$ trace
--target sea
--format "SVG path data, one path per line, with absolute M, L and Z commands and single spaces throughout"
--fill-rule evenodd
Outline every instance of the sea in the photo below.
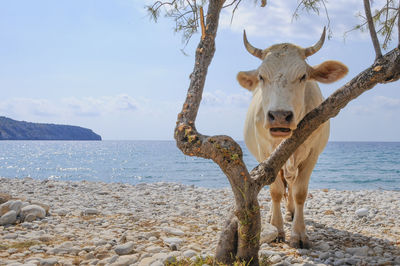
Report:
M 201 187 L 214 188 L 221 188 L 229 186 L 228 180 L 216 164 L 210 160 L 194 157 L 185 156 L 176 146 L 175 141 L 0 141 L 0 177 L 13 178 L 22 178 L 29 177 L 42 180 L 49 179 L 55 180 L 116 182 L 133 184 L 157 182 L 173 182 Z M 344 190 L 393 190 L 400 191 L 400 142 L 329 142 L 320 157 L 311 177 L 309 187 L 315 189 L 322 188 Z M 246 148 L 244 142 L 239 142 L 244 152 L 244 160 L 249 170 L 256 166 L 257 162 Z

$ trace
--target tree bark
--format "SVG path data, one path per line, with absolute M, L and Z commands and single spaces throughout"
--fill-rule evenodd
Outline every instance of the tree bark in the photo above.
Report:
M 224 0 L 209 1 L 206 19 L 205 34 L 201 39 L 196 51 L 196 56 L 194 69 L 190 77 L 190 84 L 185 102 L 181 111 L 178 115 L 177 124 L 175 130 L 175 138 L 178 146 L 184 154 L 191 156 L 196 156 L 211 159 L 218 164 L 227 177 L 232 187 L 235 199 L 235 214 L 238 220 L 237 241 L 235 258 L 239 260 L 250 262 L 250 265 L 258 265 L 258 261 L 259 239 L 261 227 L 261 220 L 259 207 L 257 198 L 258 192 L 256 188 L 256 184 L 251 180 L 247 169 L 243 161 L 243 154 L 239 145 L 231 138 L 227 136 L 205 136 L 196 131 L 195 122 L 201 100 L 208 68 L 215 51 L 215 41 L 218 25 L 220 12 L 223 6 Z M 218 256 L 217 259 L 225 260 L 226 256 Z

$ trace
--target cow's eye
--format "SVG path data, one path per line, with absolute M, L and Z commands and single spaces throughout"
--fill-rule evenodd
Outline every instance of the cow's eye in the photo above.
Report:
M 258 77 L 260 81 L 264 82 L 264 78 L 260 75 Z
M 305 74 L 300 78 L 300 82 L 302 82 L 306 80 L 306 74 Z

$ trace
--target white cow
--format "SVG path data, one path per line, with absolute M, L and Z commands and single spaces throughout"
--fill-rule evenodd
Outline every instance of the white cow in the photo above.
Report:
M 308 48 L 302 48 L 292 44 L 286 43 L 274 45 L 264 50 L 255 48 L 248 41 L 244 32 L 244 44 L 249 53 L 261 59 L 261 65 L 255 70 L 238 73 L 237 77 L 239 84 L 253 93 L 252 99 L 245 122 L 244 133 L 245 142 L 249 150 L 256 158 L 260 162 L 266 159 L 280 143 L 284 139 L 289 137 L 301 119 L 311 110 L 317 106 L 324 100 L 316 81 L 327 83 L 336 81 L 348 73 L 347 67 L 338 61 L 328 61 L 313 67 L 307 64 L 306 58 L 315 53 L 322 47 L 325 37 L 325 29 L 317 44 Z M 269 187 L 272 200 L 271 217 L 270 223 L 277 227 L 279 233 L 277 241 L 285 241 L 285 234 L 283 228 L 283 221 L 280 209 L 280 203 L 288 188 L 285 220 L 293 221 L 290 242 L 291 247 L 310 248 L 310 243 L 306 233 L 303 212 L 303 208 L 307 195 L 309 179 L 319 155 L 323 150 L 329 138 L 329 122 L 326 122 L 317 129 L 296 151 L 288 160 L 282 168 L 274 183 Z

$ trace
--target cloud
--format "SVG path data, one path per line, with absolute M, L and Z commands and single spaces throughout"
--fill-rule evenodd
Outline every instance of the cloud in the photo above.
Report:
M 202 102 L 205 106 L 220 107 L 224 107 L 229 106 L 233 108 L 239 108 L 237 107 L 243 108 L 243 107 L 247 108 L 249 106 L 252 96 L 253 95 L 249 92 L 244 90 L 240 93 L 238 94 L 227 94 L 223 91 L 217 90 L 218 91 L 210 92 L 204 92 Z
M 392 109 L 390 110 L 399 109 L 400 107 L 400 99 L 395 98 L 391 98 L 383 96 L 376 96 L 374 99 L 375 104 L 379 107 L 383 109 Z
M 362 116 L 380 116 L 385 113 L 385 116 L 392 115 L 393 115 L 397 116 L 400 108 L 400 99 L 396 98 L 392 98 L 384 96 L 376 96 L 372 99 L 372 103 L 371 103 L 367 105 L 359 104 L 349 107 L 349 111 L 354 114 Z
M 21 118 L 34 116 L 39 117 L 60 117 L 69 116 L 92 117 L 101 116 L 105 114 L 117 114 L 133 112 L 140 108 L 137 100 L 130 96 L 125 94 L 119 94 L 121 95 L 96 97 L 87 97 L 81 98 L 73 97 L 56 100 L 25 98 L 13 98 L 0 101 L 0 111 L 4 114 L 13 117 Z
M 221 16 L 221 27 L 225 29 L 229 29 L 235 32 L 241 32 L 245 29 L 249 36 L 253 36 L 266 38 L 273 42 L 281 42 L 285 40 L 293 41 L 295 39 L 303 39 L 308 40 L 311 38 L 318 39 L 321 33 L 323 26 L 328 24 L 324 9 L 322 7 L 319 14 L 317 14 L 300 9 L 299 14 L 301 15 L 296 19 L 292 17 L 298 4 L 296 1 L 269 1 L 265 8 L 261 8 L 257 5 L 248 2 L 240 4 L 235 14 L 231 24 L 231 16 L 233 7 L 224 9 Z M 358 11 L 363 11 L 362 1 L 356 0 L 335 0 L 326 3 L 333 33 L 333 37 L 342 40 L 345 32 L 349 30 L 360 22 L 357 16 Z M 347 38 L 354 37 L 359 38 L 362 36 L 367 37 L 367 33 L 362 33 L 358 32 L 348 36 Z

